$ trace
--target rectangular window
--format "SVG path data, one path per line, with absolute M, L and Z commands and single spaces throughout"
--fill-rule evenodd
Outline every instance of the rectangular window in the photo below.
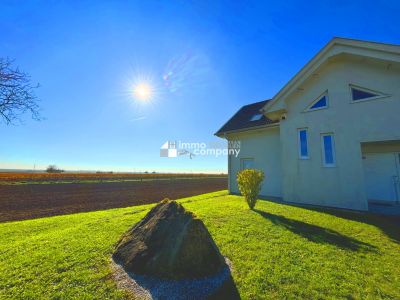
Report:
M 334 167 L 336 162 L 335 159 L 335 153 L 334 138 L 333 134 L 322 134 L 321 137 L 322 147 L 322 151 L 323 165 L 326 167 Z
M 299 154 L 299 158 L 302 159 L 307 159 L 309 158 L 308 149 L 308 142 L 307 129 L 298 129 L 298 140 Z
M 254 159 L 252 158 L 243 158 L 245 159 L 241 159 L 241 168 L 242 170 L 247 169 L 253 169 L 254 167 Z

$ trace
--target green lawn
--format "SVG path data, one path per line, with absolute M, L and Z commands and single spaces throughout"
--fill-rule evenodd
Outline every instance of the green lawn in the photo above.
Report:
M 234 269 L 233 277 L 243 299 L 297 298 L 318 299 L 322 298 L 371 299 L 383 298 L 400 300 L 400 224 L 390 219 L 358 213 L 352 213 L 336 210 L 304 208 L 258 200 L 255 212 L 248 209 L 242 197 L 229 195 L 225 192 L 217 192 L 180 200 L 185 207 L 194 212 L 205 222 L 222 253 L 232 261 Z M 119 299 L 127 296 L 118 289 L 110 277 L 109 258 L 115 243 L 123 232 L 145 215 L 151 205 L 126 208 L 0 224 L 0 299 Z

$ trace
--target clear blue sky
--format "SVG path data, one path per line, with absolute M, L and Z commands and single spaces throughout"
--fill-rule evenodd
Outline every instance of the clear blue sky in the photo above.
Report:
M 206 142 L 220 140 L 212 135 L 241 105 L 272 97 L 310 58 L 334 36 L 400 44 L 400 3 L 396 1 L 258 1 L 0 1 L 0 56 L 14 58 L 21 69 L 29 73 L 33 81 L 42 84 L 37 93 L 45 120 L 38 122 L 26 119 L 25 124 L 17 126 L 0 125 L 0 168 L 32 168 L 34 163 L 40 168 L 51 163 L 67 169 L 115 170 L 126 171 L 227 171 L 227 157 L 159 158 L 159 147 L 167 140 Z M 149 78 L 156 91 L 155 97 L 148 103 L 140 103 L 131 96 L 132 83 L 139 77 Z M 162 77 L 170 71 L 174 73 L 166 82 Z

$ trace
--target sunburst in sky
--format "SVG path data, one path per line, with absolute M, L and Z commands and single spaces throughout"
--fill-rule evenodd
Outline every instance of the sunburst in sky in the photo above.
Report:
M 148 106 L 148 104 L 153 104 L 159 98 L 160 94 L 160 90 L 156 74 L 155 72 L 148 71 L 144 71 L 140 68 L 132 68 L 131 74 L 127 76 L 128 78 L 126 85 L 129 98 L 134 100 L 136 104 Z
M 134 97 L 139 100 L 142 101 L 148 101 L 152 98 L 154 93 L 152 85 L 148 82 L 143 81 L 135 84 L 133 89 Z
M 146 71 L 143 67 L 135 66 L 131 66 L 125 75 L 125 78 L 121 82 L 121 88 L 118 95 L 123 99 L 126 108 L 125 112 L 129 117 L 132 122 L 141 121 L 147 119 L 149 114 L 151 114 L 153 110 L 162 96 L 162 81 L 157 79 L 157 73 L 149 67 Z

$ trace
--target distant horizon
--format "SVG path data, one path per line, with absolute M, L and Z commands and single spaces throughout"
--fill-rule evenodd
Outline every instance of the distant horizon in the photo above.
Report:
M 137 174 L 149 174 L 153 173 L 160 174 L 214 174 L 227 175 L 227 172 L 207 171 L 201 172 L 203 171 L 195 171 L 191 172 L 191 171 L 186 172 L 178 171 L 158 171 L 152 170 L 146 171 L 128 171 L 106 170 L 100 170 L 86 169 L 88 170 L 80 169 L 60 169 L 63 171 L 59 173 L 98 173 L 96 172 L 103 173 L 114 173 Z M 12 169 L 6 168 L 0 168 L 0 173 L 19 173 L 17 172 L 26 173 L 47 173 L 46 168 L 40 169 L 22 169 L 16 168 Z

